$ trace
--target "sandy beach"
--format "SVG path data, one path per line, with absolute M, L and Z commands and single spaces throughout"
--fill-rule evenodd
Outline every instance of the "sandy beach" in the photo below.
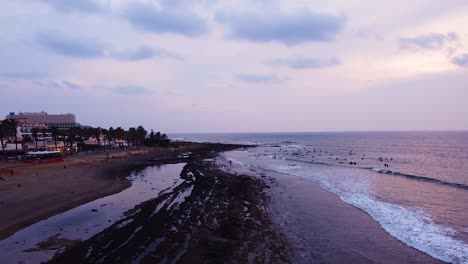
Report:
M 442 263 L 425 253 L 411 247 L 394 237 L 384 230 L 380 224 L 364 211 L 345 202 L 336 195 L 328 191 L 315 182 L 303 177 L 280 173 L 269 170 L 260 170 L 236 162 L 230 165 L 227 157 L 222 157 L 221 162 L 229 172 L 241 175 L 249 175 L 263 180 L 267 186 L 267 191 L 269 199 L 269 215 L 273 225 L 277 228 L 287 241 L 290 263 L 386 263 L 390 264 L 399 263 Z
M 312 181 L 299 177 L 292 177 L 273 173 L 269 175 L 271 180 L 272 214 L 274 221 L 287 233 L 292 246 L 293 263 L 386 263 L 390 264 L 399 263 L 442 263 L 420 251 L 406 245 L 388 233 L 373 219 L 365 212 L 342 201 L 335 195 L 327 191 Z
M 54 257 L 49 263 L 159 263 L 167 261 L 174 263 L 288 263 L 287 243 L 271 223 L 268 210 L 268 197 L 264 191 L 268 188 L 262 180 L 245 175 L 232 174 L 219 169 L 212 161 L 193 159 L 184 166 L 180 176 L 184 181 L 174 188 L 170 188 L 154 198 L 142 203 L 126 214 L 126 216 L 91 238 Z M 213 157 L 205 152 L 202 158 Z
M 130 182 L 124 179 L 132 168 L 150 159 L 171 155 L 170 150 L 166 148 L 133 150 L 110 151 L 95 153 L 83 153 L 68 157 L 65 162 L 50 164 L 26 164 L 19 162 L 0 163 L 0 176 L 4 180 L 0 180 L 0 220 L 0 239 L 7 237 L 18 230 L 43 219 L 104 196 L 119 192 L 130 186 Z M 187 151 L 192 147 L 185 147 L 178 151 Z
M 5 237 L 35 222 L 104 196 L 119 192 L 130 186 L 131 182 L 123 178 L 133 171 L 157 164 L 182 164 L 179 183 L 158 193 L 125 213 L 123 217 L 112 223 L 102 231 L 83 241 L 59 239 L 60 233 L 66 231 L 66 226 L 32 250 L 60 249 L 49 263 L 127 263 L 131 262 L 150 263 L 173 260 L 179 263 L 410 263 L 439 263 L 435 259 L 406 245 L 389 234 L 365 212 L 341 201 L 336 195 L 328 192 L 315 183 L 300 177 L 293 177 L 271 172 L 262 173 L 247 171 L 223 158 L 215 162 L 218 153 L 242 147 L 234 145 L 210 144 L 193 144 L 181 147 L 175 152 L 165 149 L 113 152 L 76 155 L 63 163 L 44 165 L 3 164 L 1 174 L 7 180 L 0 182 L 1 217 L 0 234 Z

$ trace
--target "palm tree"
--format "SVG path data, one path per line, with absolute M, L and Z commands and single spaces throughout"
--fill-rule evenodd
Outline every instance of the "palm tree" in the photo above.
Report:
M 3 155 L 5 151 L 4 148 L 5 148 L 4 143 L 4 137 L 6 137 L 7 136 L 6 125 L 4 122 L 0 122 L 0 142 L 2 151 L 2 155 Z
M 89 140 L 90 137 L 94 136 L 94 128 L 90 127 L 85 127 L 80 130 L 81 136 L 80 144 L 84 145 L 84 140 Z
M 69 134 L 66 139 L 66 142 L 67 140 L 70 144 L 70 151 L 73 151 L 73 147 L 74 143 L 77 139 L 76 135 L 74 134 Z
M 91 127 L 86 127 L 82 129 L 81 132 L 82 135 L 81 136 L 86 139 L 88 139 L 94 135 L 94 129 Z
M 107 136 L 108 135 L 109 142 L 110 144 L 112 140 L 114 143 L 115 146 L 115 131 L 113 127 L 110 127 L 108 131 L 108 132 Z
M 49 130 L 54 140 L 55 146 L 55 150 L 57 150 L 57 139 L 60 133 L 59 129 L 57 127 L 53 126 L 49 128 Z
M 43 138 L 43 149 L 45 150 L 46 148 L 45 141 L 47 130 L 48 129 L 42 128 L 41 130 Z
M 85 144 L 84 141 L 84 140 L 83 136 L 78 136 L 77 139 L 77 152 L 80 152 Z
M 32 139 L 30 135 L 25 135 L 23 138 L 23 143 L 32 143 Z
M 73 146 L 74 142 L 75 142 L 80 138 L 83 133 L 81 127 L 73 127 L 68 130 L 67 142 L 71 143 L 70 144 L 70 150 L 74 151 L 73 150 Z
M 160 146 L 161 146 L 162 136 L 161 137 L 161 132 L 158 131 L 155 136 L 155 140 L 157 145 Z
M 92 128 L 91 131 L 93 136 L 97 138 L 96 139 L 98 143 L 98 147 L 100 150 L 100 145 L 101 147 L 100 143 L 101 129 L 99 128 Z
M 139 146 L 140 145 L 144 142 L 145 138 L 146 138 L 147 132 L 143 127 L 144 126 L 138 126 L 136 130 L 136 133 Z
M 161 139 L 161 143 L 163 147 L 168 147 L 170 142 L 170 140 L 166 134 L 162 134 Z
M 32 136 L 35 142 L 35 149 L 37 152 L 38 147 L 37 143 L 38 139 L 39 129 L 36 127 L 35 127 L 31 129 Z
M 103 136 L 104 146 L 104 151 L 106 151 L 106 140 L 109 141 L 108 138 L 109 140 L 109 134 L 107 129 L 103 129 L 102 127 L 101 132 Z
M 151 147 L 155 145 L 156 143 L 155 137 L 155 133 L 152 128 L 151 131 L 149 134 L 148 139 L 146 144 L 147 146 L 151 146 Z
M 114 142 L 115 144 L 115 139 L 119 139 L 120 140 L 125 139 L 126 134 L 125 130 L 121 127 L 117 127 L 114 131 Z
M 80 150 L 80 146 L 82 146 L 84 139 L 83 141 L 84 134 L 85 136 L 85 131 L 80 127 L 75 127 L 74 130 L 76 136 L 77 144 L 77 152 L 81 151 Z
M 8 119 L 4 121 L 6 124 L 8 133 L 7 134 L 14 136 L 15 140 L 15 155 L 17 158 L 18 154 L 18 148 L 17 144 L 18 140 L 17 135 L 17 129 L 19 125 L 18 121 L 14 119 Z
M 137 133 L 135 128 L 134 127 L 130 127 L 127 134 L 127 141 L 132 143 L 132 145 L 136 143 Z

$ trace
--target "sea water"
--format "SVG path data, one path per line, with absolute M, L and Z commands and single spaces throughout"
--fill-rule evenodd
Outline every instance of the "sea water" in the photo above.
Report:
M 133 185 L 121 192 L 92 201 L 24 228 L 6 239 L 0 241 L 0 264 L 19 263 L 41 263 L 49 260 L 56 254 L 64 250 L 65 246 L 60 243 L 44 248 L 39 247 L 41 243 L 45 243 L 52 238 L 71 241 L 76 240 L 84 241 L 107 228 L 123 218 L 140 203 L 157 197 L 162 193 L 169 191 L 185 181 L 179 176 L 186 163 L 150 166 L 142 170 L 132 172 L 127 178 Z M 125 222 L 120 225 L 129 224 Z
M 468 132 L 343 132 L 341 133 L 248 133 L 226 134 L 179 134 L 171 136 L 180 140 L 245 144 L 252 144 L 258 147 L 232 151 L 224 154 L 226 158 L 246 167 L 251 167 L 303 177 L 319 184 L 327 190 L 337 195 L 345 202 L 365 211 L 383 227 L 390 234 L 406 244 L 445 262 L 458 263 L 468 263 Z

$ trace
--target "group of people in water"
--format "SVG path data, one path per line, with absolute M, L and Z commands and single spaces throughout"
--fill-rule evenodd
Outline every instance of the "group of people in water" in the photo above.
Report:
M 300 156 L 305 157 L 307 156 L 312 158 L 312 162 L 317 156 L 321 157 L 323 153 L 328 155 L 328 159 L 332 159 L 333 154 L 325 150 L 315 149 L 309 150 L 305 148 L 301 149 L 293 149 L 292 153 L 285 148 L 280 148 L 279 151 L 281 152 L 285 152 L 293 156 Z M 349 165 L 357 166 L 357 162 L 352 160 L 354 158 L 350 158 L 351 160 L 344 158 L 335 157 L 334 160 L 343 165 L 345 160 Z M 261 156 L 267 156 L 270 152 L 273 159 L 281 158 L 281 155 L 277 156 L 277 152 L 266 149 L 264 154 L 257 154 L 254 156 L 258 159 Z M 378 160 L 380 162 L 384 162 L 384 167 L 389 167 L 392 160 L 393 162 L 393 158 L 389 158 L 379 157 Z M 347 153 L 351 156 L 358 155 L 352 150 Z M 363 154 L 360 158 L 361 160 L 365 160 L 367 154 Z
M 388 159 L 389 158 L 385 158 L 385 159 L 381 157 L 380 156 L 378 160 L 381 162 L 385 161 L 383 160 L 387 161 Z M 385 168 L 386 167 L 389 167 L 389 164 L 388 163 L 384 163 Z M 393 158 L 390 158 L 390 161 L 393 161 Z

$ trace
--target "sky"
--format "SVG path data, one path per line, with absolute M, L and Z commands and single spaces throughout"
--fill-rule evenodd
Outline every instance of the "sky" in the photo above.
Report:
M 468 130 L 468 0 L 402 0 L 386 1 L 362 0 L 299 0 L 295 1 L 257 0 L 218 1 L 214 0 L 187 1 L 181 0 L 0 0 L 0 117 L 12 112 L 23 112 L 75 113 L 80 124 L 105 127 L 116 126 L 128 127 L 142 125 L 146 128 L 167 132 L 257 132 L 346 131 L 442 130 Z

